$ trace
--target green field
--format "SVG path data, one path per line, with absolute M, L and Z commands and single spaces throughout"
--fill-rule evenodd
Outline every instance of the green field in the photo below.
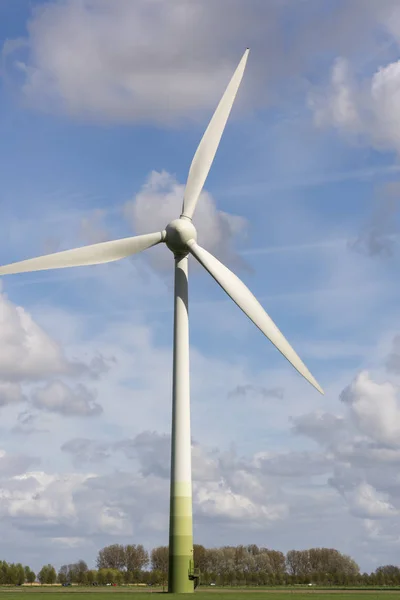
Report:
M 216 600 L 229 597 L 229 600 L 239 600 L 244 598 L 248 600 L 252 598 L 259 600 L 263 596 L 274 597 L 278 600 L 327 600 L 354 600 L 363 596 L 368 597 L 368 600 L 400 600 L 400 589 L 356 589 L 352 590 L 330 589 L 306 589 L 270 588 L 248 589 L 227 588 L 223 589 L 200 589 L 195 592 L 196 596 L 200 596 L 205 600 Z M 126 600 L 126 594 L 138 594 L 148 597 L 154 594 L 162 595 L 162 588 L 135 588 L 129 587 L 107 588 L 80 587 L 76 586 L 67 588 L 59 587 L 13 587 L 0 587 L 0 600 L 25 600 L 29 600 L 28 596 L 34 596 L 36 600 L 42 600 L 37 596 L 41 596 L 45 600 L 60 600 L 60 594 L 65 594 L 74 597 L 70 600 L 87 600 L 88 594 L 96 594 L 96 600 L 109 600 L 110 594 L 116 600 Z M 181 598 L 181 595 L 170 594 L 167 598 Z

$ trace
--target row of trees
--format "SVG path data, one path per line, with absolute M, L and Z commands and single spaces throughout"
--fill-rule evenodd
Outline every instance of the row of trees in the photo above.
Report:
M 0 561 L 0 585 L 21 585 L 26 582 L 33 583 L 36 579 L 36 574 L 27 566 L 24 567 L 22 564 L 7 563 L 6 561 Z
M 290 550 L 286 556 L 281 552 L 254 545 L 208 549 L 201 545 L 194 545 L 194 562 L 201 572 L 201 583 L 206 585 L 213 582 L 219 585 L 287 585 L 312 583 L 326 585 L 358 585 L 362 586 L 391 585 L 400 585 L 400 568 L 391 565 L 379 567 L 373 574 L 361 574 L 357 563 L 350 557 L 341 553 L 334 549 L 316 548 L 300 551 Z M 160 584 L 166 582 L 168 573 L 168 546 L 155 547 L 149 555 L 142 546 L 127 546 L 113 545 L 103 548 L 99 553 L 97 559 L 97 570 L 89 570 L 83 560 L 71 565 L 63 565 L 58 574 L 58 581 L 82 584 L 131 583 Z
M 299 551 L 291 550 L 285 556 L 282 552 L 254 545 L 229 546 L 208 549 L 201 545 L 194 545 L 194 563 L 201 573 L 201 583 L 206 584 L 214 582 L 218 585 L 283 585 L 310 583 L 332 585 L 393 585 L 400 584 L 400 568 L 390 566 L 380 567 L 372 574 L 361 574 L 359 567 L 352 558 L 333 549 L 325 548 L 315 548 Z M 96 563 L 97 570 L 89 570 L 83 561 L 61 567 L 58 576 L 59 583 L 91 583 L 96 581 L 100 584 L 109 583 L 165 583 L 168 572 L 168 546 L 161 546 L 153 549 L 149 554 L 142 545 L 124 545 L 114 544 L 99 550 Z
M 300 551 L 292 550 L 285 555 L 281 552 L 254 545 L 228 546 L 208 549 L 201 545 L 194 545 L 194 563 L 201 573 L 201 583 L 206 584 L 214 582 L 218 585 L 278 585 L 305 584 L 309 583 L 331 585 L 400 585 L 400 568 L 390 565 L 380 567 L 372 574 L 361 574 L 359 567 L 352 558 L 333 549 L 325 548 L 315 548 Z M 142 545 L 124 545 L 115 544 L 99 550 L 96 562 L 96 569 L 89 569 L 85 561 L 81 560 L 75 563 L 62 566 L 57 573 L 54 567 L 50 564 L 43 566 L 37 576 L 37 580 L 42 584 L 67 583 L 85 584 L 128 583 L 141 583 L 154 584 L 165 583 L 168 572 L 168 546 L 161 546 L 153 549 L 149 554 Z M 33 583 L 36 579 L 35 574 L 29 567 L 0 561 L 0 584 L 18 585 L 24 583 Z
M 99 551 L 96 562 L 97 569 L 110 569 L 124 570 L 130 572 L 140 571 L 149 565 L 149 554 L 142 545 L 125 545 L 115 544 L 106 547 Z
M 311 575 L 315 573 L 327 573 L 331 574 L 342 573 L 350 576 L 359 574 L 359 567 L 351 557 L 342 554 L 335 549 L 321 548 L 300 551 L 292 550 L 285 556 L 282 552 L 254 545 L 226 546 L 219 548 L 208 549 L 201 545 L 194 545 L 194 562 L 203 574 L 210 573 L 216 576 L 231 572 L 241 573 L 268 574 L 277 577 L 287 575 L 298 578 Z M 168 570 L 168 546 L 163 546 L 153 549 L 149 555 L 142 546 L 124 546 L 115 544 L 104 548 L 98 553 L 97 564 L 98 569 L 110 568 L 130 572 L 141 571 L 150 564 L 152 570 L 164 572 Z

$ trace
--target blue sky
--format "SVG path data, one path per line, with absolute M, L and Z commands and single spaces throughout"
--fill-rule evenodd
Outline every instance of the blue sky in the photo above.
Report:
M 247 44 L 252 49 L 240 92 L 196 212 L 200 243 L 226 263 L 251 288 L 326 391 L 323 399 L 296 373 L 206 274 L 190 264 L 192 414 L 195 541 L 209 546 L 252 542 L 283 550 L 326 545 L 350 554 L 366 570 L 395 561 L 400 542 L 399 515 L 400 407 L 397 394 L 400 380 L 398 234 L 400 122 L 398 118 L 400 13 L 394 1 L 320 3 L 315 0 L 233 3 L 177 0 L 173 3 L 90 0 L 47 2 L 0 0 L 0 32 L 3 61 L 0 82 L 0 263 L 6 263 L 47 252 L 163 228 L 178 213 L 191 157 L 215 107 Z M 51 559 L 57 566 L 82 557 L 92 565 L 99 548 L 108 543 L 142 543 L 147 547 L 167 543 L 172 317 L 172 257 L 164 246 L 116 264 L 74 270 L 12 276 L 1 280 L 0 321 L 1 498 L 0 515 L 4 528 L 4 559 L 25 561 L 35 568 Z

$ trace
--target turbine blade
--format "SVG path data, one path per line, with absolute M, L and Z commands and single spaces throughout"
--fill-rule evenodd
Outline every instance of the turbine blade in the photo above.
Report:
M 199 197 L 212 164 L 234 101 L 241 82 L 249 53 L 247 48 L 220 102 L 200 142 L 191 164 L 184 194 L 182 215 L 187 217 L 192 218 Z
M 322 394 L 324 393 L 320 386 L 269 316 L 258 301 L 243 282 L 232 272 L 212 255 L 200 246 L 192 239 L 188 244 L 190 252 L 241 309 L 276 347 L 298 372 Z
M 52 269 L 90 265 L 105 263 L 115 261 L 145 250 L 161 242 L 164 238 L 164 234 L 160 232 L 100 243 L 25 260 L 0 267 L 0 275 L 14 274 L 19 273 Z

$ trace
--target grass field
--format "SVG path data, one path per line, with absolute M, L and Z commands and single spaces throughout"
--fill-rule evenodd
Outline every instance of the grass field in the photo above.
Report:
M 200 596 L 205 600 L 216 600 L 228 597 L 231 600 L 239 600 L 243 598 L 247 600 L 255 599 L 260 600 L 260 596 L 274 597 L 278 600 L 330 600 L 354 600 L 364 596 L 371 600 L 400 600 L 400 589 L 356 589 L 352 590 L 330 589 L 306 589 L 270 588 L 248 589 L 226 588 L 224 589 L 200 589 L 195 592 L 196 596 Z M 110 600 L 110 594 L 113 600 L 126 600 L 126 594 L 138 594 L 148 597 L 153 594 L 162 595 L 162 588 L 143 588 L 122 587 L 105 589 L 106 588 L 80 587 L 76 586 L 71 588 L 53 587 L 0 587 L 0 600 L 29 600 L 29 596 L 34 596 L 34 600 L 60 600 L 60 594 L 66 594 L 73 600 L 88 600 L 88 595 L 96 595 L 96 600 Z M 168 598 L 181 598 L 181 595 L 168 595 Z

